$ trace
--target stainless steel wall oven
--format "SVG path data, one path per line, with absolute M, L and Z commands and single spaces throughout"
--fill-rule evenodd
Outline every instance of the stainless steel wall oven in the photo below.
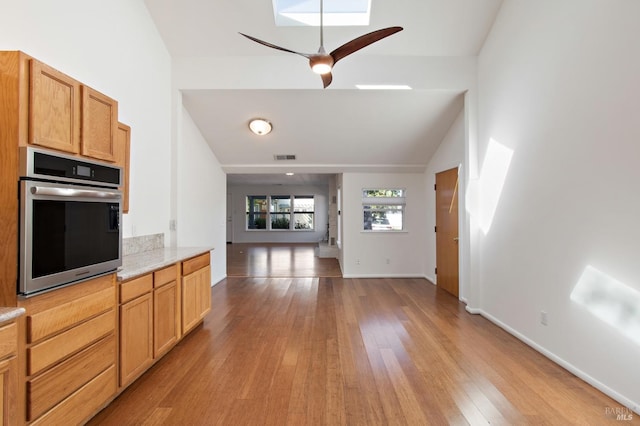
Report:
M 28 296 L 75 283 L 116 270 L 122 263 L 122 233 L 121 229 L 122 203 L 121 191 L 117 189 L 120 185 L 122 172 L 120 168 L 113 165 L 29 147 L 20 149 L 20 216 L 18 294 Z

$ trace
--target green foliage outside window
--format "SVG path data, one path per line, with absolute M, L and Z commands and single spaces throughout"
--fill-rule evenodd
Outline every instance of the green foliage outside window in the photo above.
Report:
M 289 225 L 290 223 L 288 219 L 286 218 L 275 218 L 277 219 L 272 219 L 271 226 L 272 229 L 289 229 Z

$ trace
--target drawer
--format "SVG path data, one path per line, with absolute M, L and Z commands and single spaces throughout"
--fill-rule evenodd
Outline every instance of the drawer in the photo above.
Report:
M 17 352 L 17 323 L 11 323 L 0 328 L 0 359 L 2 359 Z
M 208 252 L 204 254 L 187 260 L 182 262 L 182 275 L 184 276 L 203 268 L 210 264 L 210 253 Z
M 35 342 L 52 335 L 115 307 L 115 288 L 111 287 L 95 293 L 76 299 L 41 312 L 27 316 L 27 338 L 29 343 Z
M 45 414 L 32 423 L 32 425 L 60 425 L 83 424 L 101 408 L 115 395 L 116 389 L 116 367 L 112 366 L 96 377 Z
M 108 288 L 115 288 L 115 282 L 116 274 L 112 273 L 106 275 L 57 289 L 46 293 L 31 297 L 25 298 L 18 298 L 18 306 L 26 309 L 27 315 L 31 315 L 52 309 L 69 302 L 98 292 Z
M 177 265 L 173 265 L 168 267 L 154 272 L 153 276 L 153 286 L 156 288 L 169 283 L 177 279 Z
M 148 274 L 129 281 L 124 282 L 120 284 L 120 303 L 123 303 L 133 299 L 141 295 L 151 291 L 153 287 L 153 274 Z
M 111 366 L 116 363 L 116 349 L 115 336 L 111 335 L 77 354 L 35 378 L 27 382 L 27 391 L 28 421 L 32 420 L 38 417 L 62 401 Z
M 27 350 L 28 360 L 28 374 L 33 375 L 107 335 L 114 332 L 116 323 L 115 310 L 111 310 L 99 316 L 35 345 Z

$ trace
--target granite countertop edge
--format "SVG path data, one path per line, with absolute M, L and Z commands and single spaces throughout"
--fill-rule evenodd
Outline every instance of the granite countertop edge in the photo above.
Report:
M 0 307 L 0 326 L 7 322 L 14 320 L 21 316 L 26 312 L 24 308 L 20 307 Z
M 162 248 L 129 255 L 123 256 L 123 264 L 117 271 L 117 281 L 122 281 L 134 278 L 156 270 L 213 250 L 213 247 L 180 247 L 176 248 Z

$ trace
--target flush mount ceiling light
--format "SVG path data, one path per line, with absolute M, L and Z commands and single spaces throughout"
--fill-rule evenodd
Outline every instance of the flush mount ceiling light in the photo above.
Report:
M 249 123 L 249 127 L 251 131 L 257 135 L 261 136 L 270 133 L 272 129 L 272 125 L 268 120 L 261 118 L 253 118 Z

